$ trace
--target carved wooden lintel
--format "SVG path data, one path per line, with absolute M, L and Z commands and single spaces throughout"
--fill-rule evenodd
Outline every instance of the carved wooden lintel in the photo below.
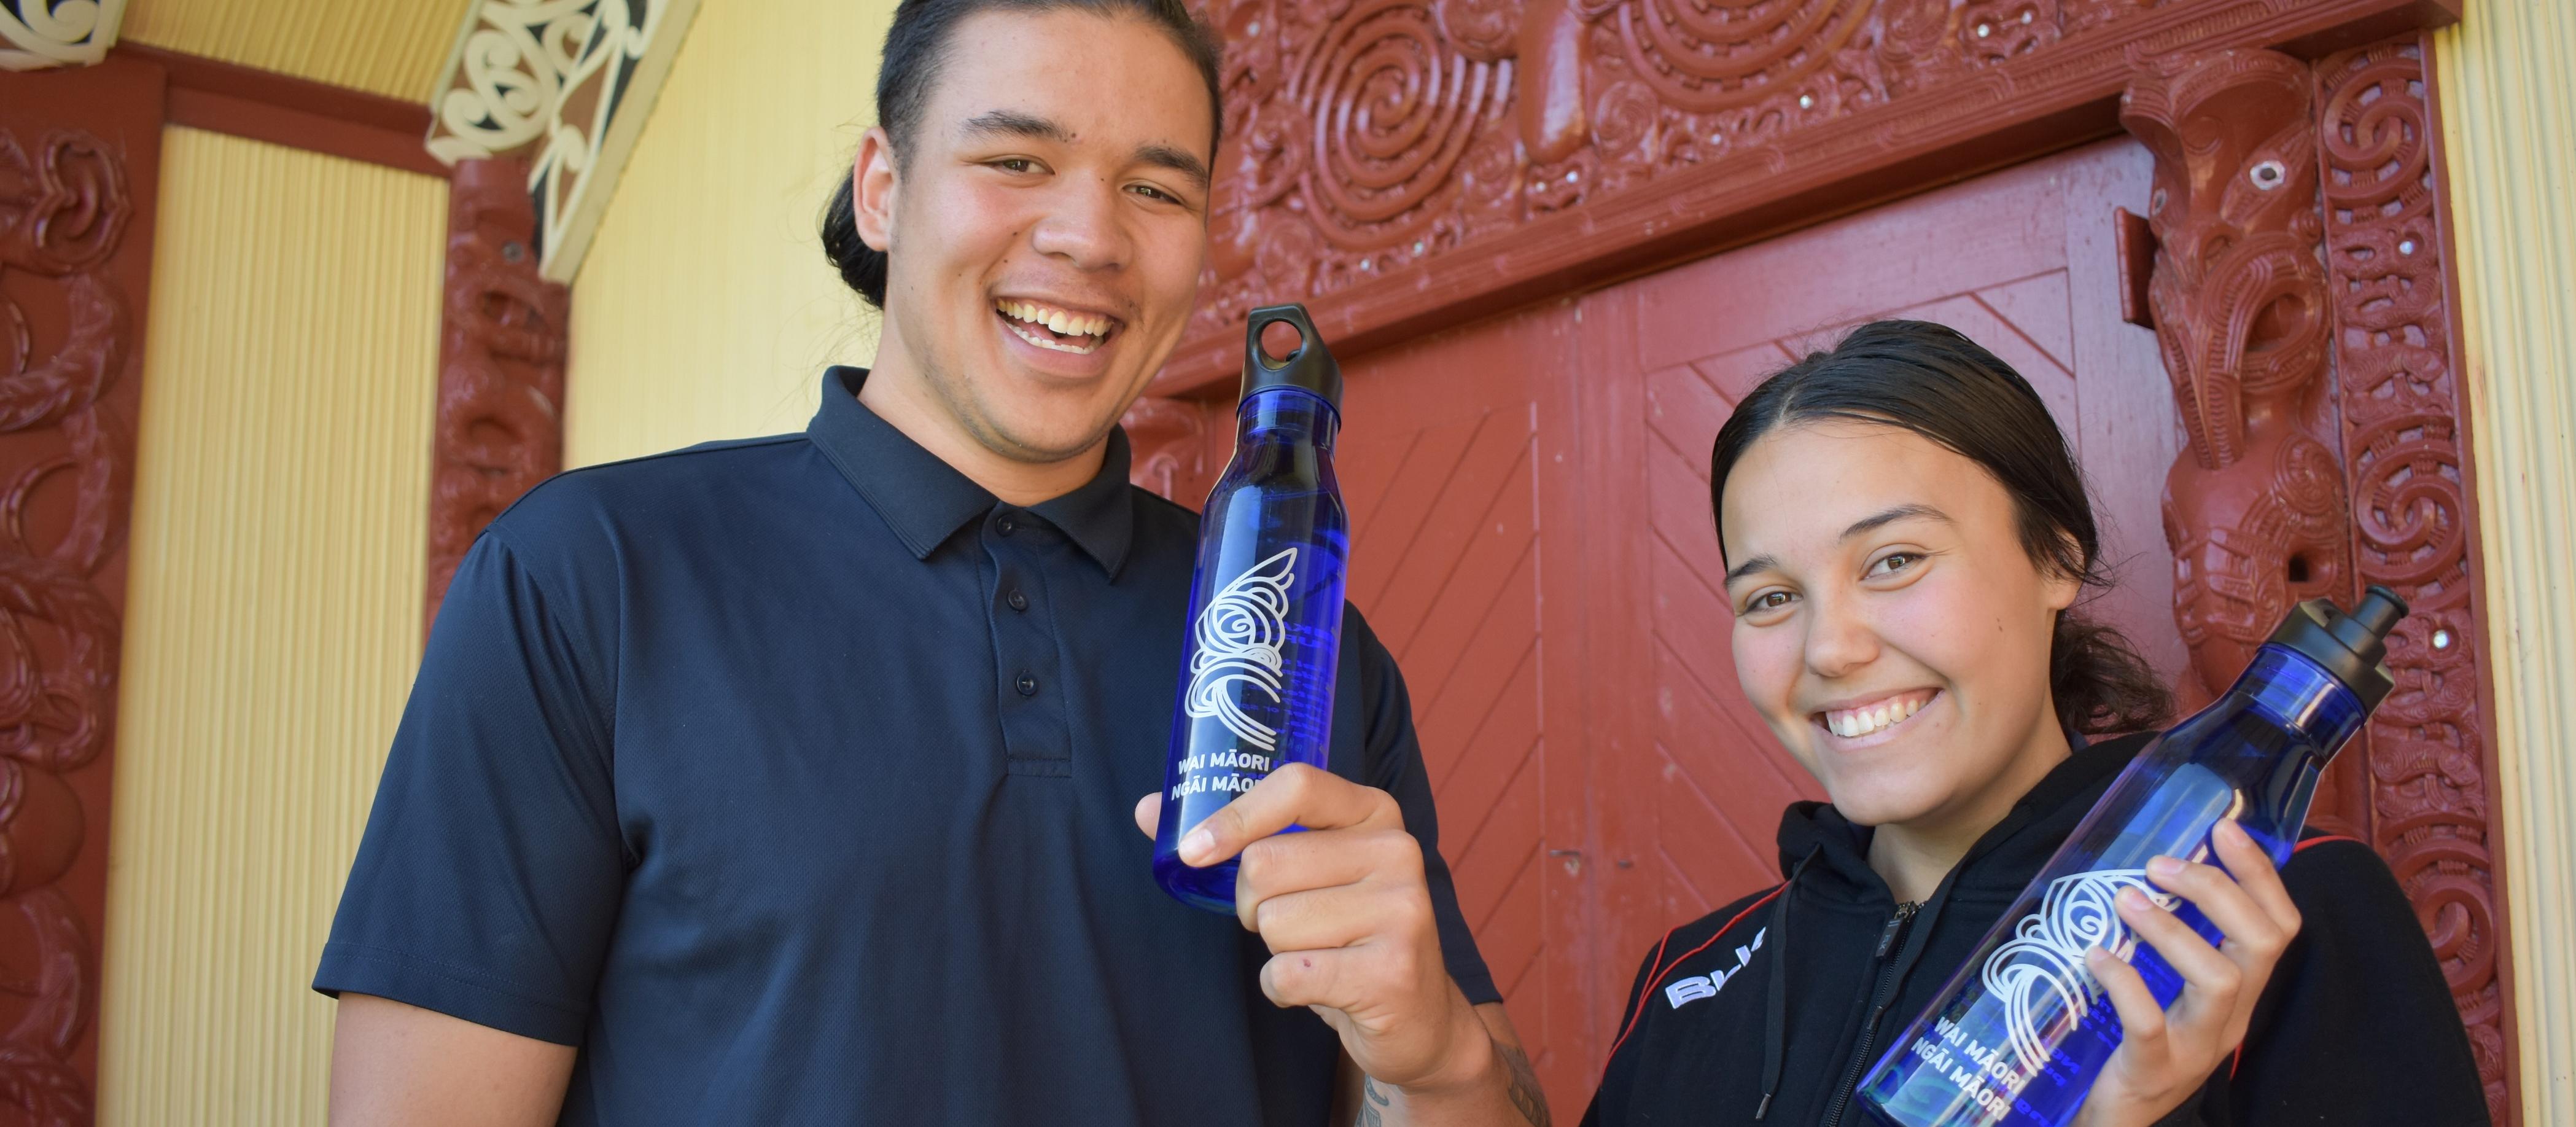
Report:
M 99 63 L 115 42 L 126 0 L 17 0 L 0 8 L 0 70 L 21 71 Z
M 1241 317 L 1253 306 L 1298 299 L 1345 357 L 1525 303 L 1714 251 L 2116 131 L 2114 100 L 2141 58 L 2241 46 L 2323 51 L 2457 19 L 2459 0 L 1354 0 L 1193 0 L 1225 40 L 1225 132 L 1202 305 L 1153 394 L 1187 395 L 1226 379 L 1239 355 Z
M 429 571 L 425 621 L 433 621 L 453 570 L 484 527 L 526 490 L 561 468 L 569 301 L 568 288 L 540 277 L 532 240 L 535 224 L 522 163 L 502 157 L 460 161 L 452 178 L 429 528 Z

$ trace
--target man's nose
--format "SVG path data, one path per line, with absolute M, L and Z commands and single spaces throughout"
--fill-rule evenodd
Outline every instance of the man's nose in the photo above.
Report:
M 1118 268 L 1126 264 L 1133 244 L 1123 223 L 1115 182 L 1097 178 L 1072 178 L 1031 234 L 1034 251 L 1086 271 Z

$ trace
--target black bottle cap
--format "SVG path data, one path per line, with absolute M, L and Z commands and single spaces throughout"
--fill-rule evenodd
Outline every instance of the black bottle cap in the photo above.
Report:
M 1285 304 L 1252 309 L 1247 324 L 1242 393 L 1245 398 L 1264 388 L 1284 386 L 1300 388 L 1320 396 L 1338 412 L 1343 383 L 1339 368 L 1314 326 L 1302 304 Z M 1296 349 L 1275 364 L 1265 355 L 1261 341 L 1265 329 L 1278 322 L 1288 323 L 1300 335 Z
M 2357 694 L 2365 710 L 2375 709 L 2393 687 L 2393 678 L 2383 663 L 2387 636 L 2410 611 L 2407 605 L 2393 590 L 2373 584 L 2352 613 L 2346 616 L 2328 599 L 2315 599 L 2297 604 L 2268 640 L 2315 660 Z

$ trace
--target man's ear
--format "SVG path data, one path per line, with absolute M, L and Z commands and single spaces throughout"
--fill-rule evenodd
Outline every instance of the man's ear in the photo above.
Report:
M 894 212 L 899 179 L 896 156 L 886 131 L 881 127 L 871 127 L 863 134 L 854 160 L 852 204 L 857 232 L 868 247 L 883 253 L 891 251 L 894 232 Z

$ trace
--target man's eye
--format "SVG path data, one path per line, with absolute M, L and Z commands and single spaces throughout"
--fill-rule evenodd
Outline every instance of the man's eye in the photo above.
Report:
M 1036 162 L 1027 158 L 1007 158 L 993 162 L 993 166 L 1014 173 L 1028 172 L 1036 169 Z
M 1131 187 L 1131 191 L 1162 202 L 1177 203 L 1181 202 L 1178 198 L 1150 185 L 1139 184 Z

